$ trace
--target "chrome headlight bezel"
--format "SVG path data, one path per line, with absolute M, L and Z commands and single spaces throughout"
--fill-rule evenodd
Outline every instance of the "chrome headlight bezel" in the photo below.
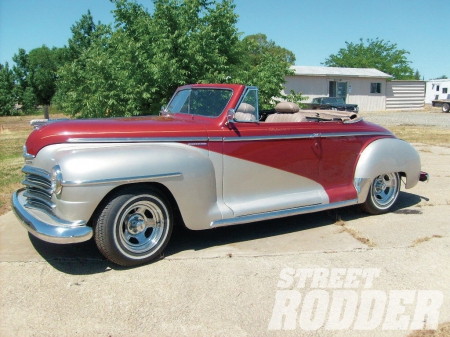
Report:
M 52 169 L 51 174 L 51 181 L 52 193 L 56 195 L 57 196 L 61 195 L 63 186 L 63 178 L 61 169 L 59 165 L 55 165 Z

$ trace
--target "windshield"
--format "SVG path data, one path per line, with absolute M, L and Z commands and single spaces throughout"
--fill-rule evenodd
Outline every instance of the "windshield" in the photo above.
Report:
M 339 97 L 331 97 L 329 98 L 325 98 L 323 99 L 323 103 L 329 104 L 332 103 L 344 103 L 343 99 Z
M 167 107 L 167 111 L 171 113 L 181 113 L 213 117 L 219 116 L 224 110 L 232 96 L 232 91 L 228 89 L 193 88 L 195 89 L 187 89 L 178 91 L 172 99 Z

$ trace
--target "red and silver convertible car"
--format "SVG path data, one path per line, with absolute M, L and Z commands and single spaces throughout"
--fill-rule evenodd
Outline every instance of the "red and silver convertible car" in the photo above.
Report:
M 409 144 L 397 138 L 389 131 L 347 112 L 301 110 L 293 103 L 279 103 L 273 111 L 258 111 L 258 91 L 256 87 L 214 84 L 210 85 L 189 85 L 178 88 L 168 105 L 159 116 L 109 119 L 51 121 L 35 126 L 24 147 L 24 187 L 13 194 L 13 209 L 28 231 L 40 239 L 54 243 L 76 243 L 94 238 L 99 249 L 105 257 L 120 265 L 129 266 L 147 262 L 159 256 L 168 242 L 176 219 L 183 222 L 189 229 L 200 230 L 259 221 L 359 204 L 369 213 L 376 214 L 387 212 L 397 200 L 402 179 L 407 189 L 429 178 L 421 169 L 419 153 Z

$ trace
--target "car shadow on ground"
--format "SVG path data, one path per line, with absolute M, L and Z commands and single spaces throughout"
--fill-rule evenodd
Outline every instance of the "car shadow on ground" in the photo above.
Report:
M 161 258 L 168 257 L 187 250 L 198 251 L 212 247 L 244 242 L 264 238 L 272 237 L 334 224 L 338 220 L 350 221 L 370 216 L 360 210 L 359 206 L 350 206 L 342 208 L 272 220 L 258 222 L 209 230 L 195 231 L 189 230 L 182 226 L 175 227 L 170 241 Z M 30 241 L 36 250 L 48 263 L 61 272 L 77 275 L 83 275 L 100 273 L 112 270 L 128 270 L 128 268 L 117 266 L 103 257 L 96 247 L 94 240 L 76 244 L 61 245 L 48 243 L 40 240 L 29 234 Z M 427 200 L 427 198 L 405 192 L 400 192 L 399 199 L 392 211 L 393 213 L 410 214 L 421 214 L 420 210 L 411 210 L 406 208 L 416 205 L 423 199 Z M 158 259 L 151 263 L 158 263 Z

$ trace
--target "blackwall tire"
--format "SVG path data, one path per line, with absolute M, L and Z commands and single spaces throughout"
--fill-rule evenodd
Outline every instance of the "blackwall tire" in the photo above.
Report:
M 170 204 L 162 193 L 156 190 L 145 188 L 129 188 L 113 195 L 106 201 L 95 220 L 95 242 L 101 253 L 109 260 L 121 266 L 132 266 L 147 263 L 159 257 L 169 241 L 173 227 L 173 216 Z
M 389 211 L 395 203 L 398 197 L 400 190 L 400 185 L 401 181 L 398 173 L 388 173 L 377 176 L 373 181 L 370 187 L 368 195 L 366 200 L 361 206 L 363 210 L 371 214 L 381 214 L 389 212 Z

